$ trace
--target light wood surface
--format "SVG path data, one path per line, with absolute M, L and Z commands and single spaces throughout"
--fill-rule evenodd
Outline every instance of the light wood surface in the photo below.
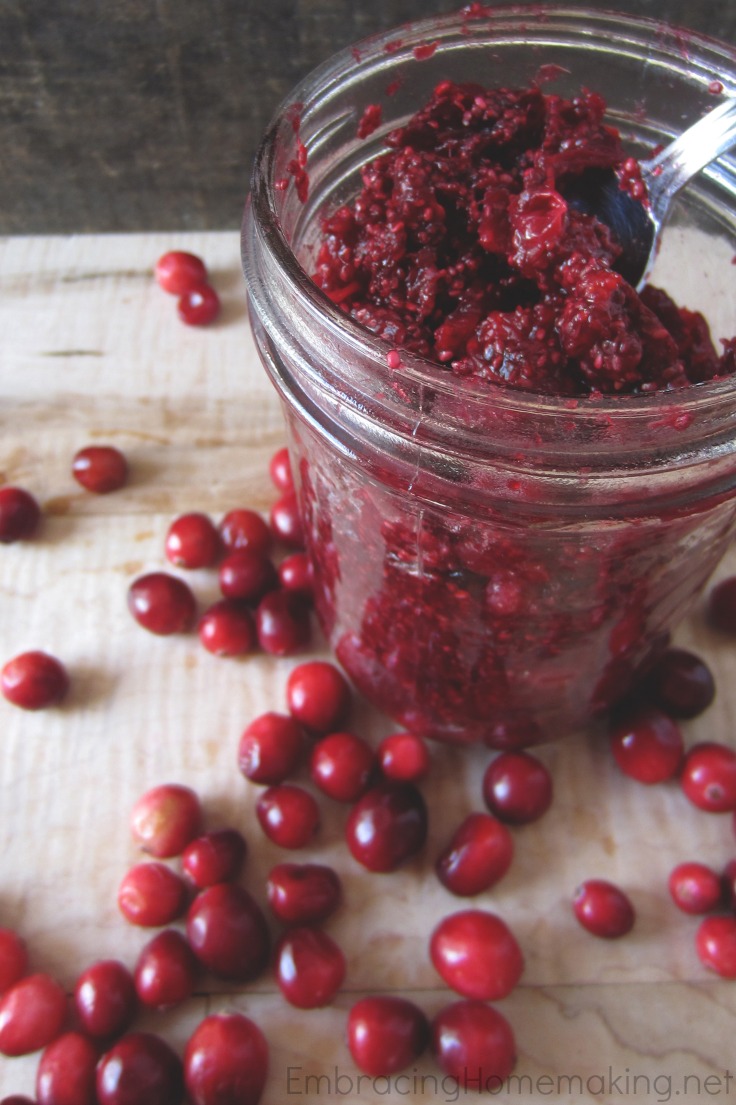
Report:
M 128 583 L 142 570 L 164 567 L 163 538 L 173 516 L 189 509 L 221 514 L 240 505 L 267 511 L 275 496 L 267 475 L 267 460 L 284 439 L 280 409 L 250 342 L 236 233 L 8 239 L 0 243 L 0 374 L 0 481 L 22 484 L 39 497 L 46 515 L 36 540 L 0 548 L 0 662 L 36 646 L 58 655 L 68 665 L 73 689 L 64 707 L 31 715 L 0 700 L 0 924 L 16 927 L 28 941 L 33 966 L 56 974 L 69 990 L 83 966 L 110 955 L 131 964 L 150 933 L 125 924 L 116 907 L 116 888 L 127 867 L 139 857 L 128 835 L 128 814 L 135 799 L 153 784 L 179 780 L 199 790 L 210 826 L 236 825 L 250 843 L 243 883 L 263 902 L 267 869 L 286 854 L 264 841 L 252 811 L 258 791 L 241 777 L 234 761 L 240 732 L 259 712 L 285 709 L 284 682 L 297 659 L 218 660 L 203 651 L 193 635 L 161 640 L 139 629 L 125 608 Z M 499 1005 L 515 1029 L 519 1050 L 516 1078 L 501 1100 L 530 1102 L 727 1101 L 733 1094 L 736 986 L 706 973 L 692 946 L 697 921 L 678 912 L 667 898 L 666 878 L 677 861 L 697 858 L 720 868 L 736 854 L 731 817 L 700 814 L 673 784 L 645 789 L 616 772 L 601 734 L 576 735 L 538 751 L 553 773 L 557 800 L 543 821 L 515 832 L 516 862 L 496 889 L 476 901 L 506 918 L 523 946 L 527 966 L 520 987 Z M 348 956 L 347 983 L 332 1007 L 304 1013 L 285 1004 L 270 973 L 239 991 L 204 977 L 197 997 L 184 1008 L 142 1018 L 180 1048 L 204 1011 L 237 1008 L 258 1019 L 271 1044 L 271 1070 L 263 1105 L 325 1101 L 445 1102 L 457 1097 L 428 1056 L 392 1085 L 361 1083 L 343 1041 L 346 1011 L 358 995 L 381 990 L 409 994 L 430 1014 L 455 997 L 440 984 L 426 956 L 429 932 L 440 917 L 467 904 L 443 891 L 432 873 L 433 858 L 465 812 L 481 808 L 480 779 L 490 753 L 435 747 L 432 773 L 423 788 L 432 814 L 425 855 L 393 875 L 369 876 L 352 860 L 341 840 L 345 809 L 322 799 L 324 823 L 317 845 L 299 856 L 333 864 L 343 878 L 346 903 L 327 925 Z M 187 248 L 204 256 L 225 304 L 220 322 L 205 331 L 186 328 L 176 318 L 175 303 L 152 282 L 151 266 L 166 248 Z M 715 637 L 698 609 L 676 638 L 706 655 L 718 679 L 718 701 L 702 718 L 684 725 L 686 740 L 734 740 L 736 642 Z M 578 929 L 569 903 L 576 884 L 590 876 L 610 878 L 628 890 L 639 914 L 635 930 L 622 941 L 602 942 Z M 69 475 L 72 453 L 87 442 L 114 443 L 130 458 L 131 481 L 123 491 L 101 498 L 84 493 Z M 0 1060 L 0 1095 L 32 1092 L 37 1057 Z M 375 740 L 393 727 L 359 701 L 350 720 L 354 730 Z M 202 606 L 217 593 L 212 572 L 189 575 Z M 717 574 L 736 571 L 733 554 Z

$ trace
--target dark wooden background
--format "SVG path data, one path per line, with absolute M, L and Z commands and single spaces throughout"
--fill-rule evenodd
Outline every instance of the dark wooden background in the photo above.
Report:
M 159 229 L 212 229 L 238 226 L 257 139 L 276 105 L 300 77 L 335 50 L 373 32 L 422 15 L 452 10 L 460 4 L 441 0 L 226 0 L 0 0 L 0 234 Z M 603 5 L 669 20 L 736 43 L 736 0 L 622 0 Z

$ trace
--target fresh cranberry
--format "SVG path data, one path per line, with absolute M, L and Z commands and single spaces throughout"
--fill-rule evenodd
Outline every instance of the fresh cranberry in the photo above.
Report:
M 128 476 L 128 465 L 124 453 L 112 446 L 87 446 L 76 452 L 72 462 L 72 475 L 85 490 L 95 494 L 106 494 L 120 489 L 126 484 Z
M 387 1077 L 407 1067 L 416 1061 L 425 1049 L 429 1039 L 429 1026 L 426 1016 L 413 1002 L 401 997 L 377 995 L 364 998 L 356 1002 L 349 1011 L 347 1025 L 347 1042 L 353 1059 L 359 1069 L 374 1077 Z
M 484 800 L 490 812 L 500 820 L 515 825 L 527 824 L 540 818 L 548 809 L 552 800 L 552 781 L 548 770 L 544 764 L 531 754 L 521 751 L 501 752 L 489 765 L 484 774 L 482 786 Z
M 707 602 L 707 614 L 711 625 L 722 632 L 729 634 L 736 634 L 736 576 L 730 576 L 722 580 L 711 589 Z
M 312 780 L 321 791 L 334 800 L 344 802 L 354 802 L 368 789 L 376 764 L 375 754 L 369 744 L 362 738 L 348 732 L 337 732 L 323 737 L 313 746 L 310 763 L 310 775 Z
M 184 632 L 189 629 L 194 619 L 196 606 L 193 594 L 187 583 L 177 577 L 164 572 L 156 571 L 140 577 L 131 584 L 128 594 L 128 608 L 137 622 L 152 633 L 163 636 Z
M 704 914 L 716 909 L 723 903 L 724 895 L 723 881 L 717 873 L 702 863 L 694 862 L 686 862 L 678 865 L 671 871 L 668 881 L 669 892 L 675 904 L 684 912 L 691 914 Z
M 436 970 L 449 986 L 465 997 L 481 1000 L 497 1000 L 507 995 L 516 986 L 522 973 L 524 964 L 522 953 L 512 932 L 501 918 L 492 913 L 476 909 L 468 909 L 446 916 L 435 928 L 430 939 L 430 958 Z
M 218 527 L 223 543 L 229 552 L 245 549 L 267 556 L 270 552 L 272 544 L 272 536 L 269 527 L 260 514 L 250 509 L 237 509 L 227 513 L 222 519 Z
M 282 447 L 273 454 L 269 463 L 269 473 L 271 480 L 275 487 L 283 493 L 290 493 L 294 491 L 294 484 L 288 448 Z
M 174 929 L 164 929 L 149 941 L 140 952 L 134 971 L 134 979 L 137 996 L 143 1006 L 161 1009 L 178 1004 L 190 997 L 193 992 L 197 973 L 198 960 L 184 936 Z
M 271 786 L 261 794 L 256 805 L 256 814 L 260 825 L 267 837 L 274 843 L 284 848 L 297 849 L 305 846 L 312 841 L 320 825 L 320 814 L 318 805 L 313 796 L 302 787 L 291 784 L 284 783 Z
M 238 765 L 244 777 L 256 783 L 270 785 L 281 783 L 293 773 L 301 761 L 305 746 L 305 735 L 300 725 L 291 717 L 273 712 L 268 712 L 255 719 L 246 729 L 241 737 L 238 750 Z
M 197 326 L 207 326 L 219 315 L 221 304 L 216 290 L 206 283 L 201 283 L 185 291 L 178 300 L 177 309 L 179 317 L 186 325 Z
M 327 933 L 319 929 L 306 926 L 289 928 L 280 938 L 275 949 L 275 974 L 280 990 L 290 1004 L 304 1009 L 320 1007 L 329 1003 L 342 985 L 346 969 L 345 958 L 340 948 Z
M 136 1009 L 136 997 L 134 981 L 131 972 L 118 960 L 100 960 L 84 970 L 77 980 L 74 991 L 75 1009 L 82 1028 L 88 1035 L 101 1039 L 111 1039 L 121 1034 L 131 1025 Z
M 301 549 L 304 545 L 304 531 L 296 493 L 292 491 L 285 494 L 271 507 L 270 518 L 270 524 L 272 532 L 279 541 L 291 548 Z
M 189 908 L 186 925 L 187 939 L 197 957 L 207 970 L 220 978 L 242 982 L 252 980 L 260 974 L 267 964 L 269 952 L 269 935 L 265 918 L 259 906 L 247 891 L 235 884 L 219 883 L 200 892 Z
M 41 516 L 40 508 L 35 498 L 23 488 L 11 486 L 0 487 L 0 543 L 12 543 L 30 538 L 36 530 Z
M 205 264 L 198 256 L 186 251 L 169 251 L 160 257 L 155 266 L 155 278 L 161 288 L 168 293 L 179 296 L 191 288 L 207 282 L 208 277 Z
M 0 673 L 0 688 L 4 697 L 13 704 L 27 710 L 39 710 L 55 705 L 62 701 L 69 689 L 69 679 L 64 667 L 57 659 L 42 651 L 32 650 L 18 655 L 6 663 Z
M 245 548 L 230 553 L 222 562 L 219 569 L 219 584 L 221 592 L 225 598 L 242 600 L 256 605 L 264 595 L 279 586 L 279 575 L 271 560 L 264 553 Z
M 265 652 L 278 656 L 292 655 L 308 644 L 311 634 L 308 610 L 300 601 L 293 596 L 279 590 L 268 593 L 261 600 L 256 611 L 256 621 L 259 644 Z
M 427 829 L 427 811 L 422 795 L 413 784 L 387 781 L 372 788 L 358 800 L 350 812 L 345 830 L 348 846 L 353 857 L 369 870 L 377 872 L 393 871 L 421 849 L 426 841 Z
M 180 1060 L 170 1046 L 157 1036 L 144 1032 L 133 1032 L 123 1037 L 99 1059 L 96 1077 L 97 1105 L 180 1105 L 183 1095 L 183 1074 Z
M 119 885 L 117 898 L 119 909 L 130 923 L 145 927 L 156 927 L 170 923 L 182 914 L 186 905 L 187 891 L 186 885 L 179 875 L 161 862 L 143 862 L 135 865 L 127 871 Z
M 323 921 L 335 911 L 341 901 L 342 891 L 339 877 L 330 866 L 311 863 L 304 864 L 282 863 L 271 868 L 267 882 L 267 896 L 269 905 L 275 917 L 286 924 L 309 924 Z
M 46 1047 L 39 1061 L 36 1079 L 36 1093 L 38 1105 L 97 1105 L 95 1087 L 98 1056 L 97 1046 L 81 1032 L 73 1031 L 62 1035 Z
M 13 1094 L 0 1100 L 0 1105 L 37 1105 L 36 1101 L 24 1095 L 17 1095 Z
M 312 563 L 307 553 L 301 551 L 297 551 L 284 558 L 278 566 L 278 578 L 281 588 L 289 594 L 311 601 L 314 593 L 314 577 Z
M 669 648 L 664 652 L 646 681 L 646 692 L 655 704 L 668 715 L 684 719 L 692 719 L 705 711 L 715 698 L 715 681 L 709 668 L 699 656 L 682 648 Z
M 635 921 L 635 912 L 627 895 L 616 886 L 604 880 L 591 879 L 584 882 L 576 889 L 573 901 L 573 910 L 576 918 L 583 927 L 596 936 L 609 939 L 621 937 L 631 930 Z
M 0 995 L 9 989 L 24 976 L 28 968 L 28 953 L 26 944 L 22 937 L 10 928 L 0 928 Z
M 253 616 L 245 604 L 238 600 L 230 599 L 223 599 L 210 606 L 203 614 L 198 625 L 198 637 L 203 646 L 214 655 L 228 657 L 243 655 L 253 651 L 257 644 L 257 636 Z
M 67 1001 L 65 992 L 56 980 L 44 973 L 37 973 L 23 977 L 0 998 L 0 1053 L 9 1056 L 17 1056 L 36 1051 L 46 1046 L 60 1035 L 67 1013 Z
M 451 839 L 436 861 L 435 869 L 440 882 L 456 896 L 474 896 L 487 890 L 500 880 L 510 867 L 514 850 L 513 838 L 507 827 L 501 822 L 487 814 L 478 812 L 469 814 L 456 830 Z
M 202 812 L 198 797 L 192 789 L 180 784 L 162 784 L 149 789 L 134 805 L 130 820 L 132 835 L 142 850 L 159 858 L 168 858 L 180 855 L 188 844 L 201 832 Z
M 611 751 L 618 766 L 624 774 L 644 784 L 653 785 L 673 778 L 679 771 L 684 755 L 684 742 L 679 726 L 665 713 L 652 709 L 643 709 L 613 725 L 610 740 Z
M 246 843 L 241 833 L 234 829 L 225 828 L 211 831 L 193 840 L 185 849 L 182 856 L 182 867 L 185 874 L 194 886 L 201 889 L 236 878 L 244 862 L 247 849 Z
M 719 813 L 736 810 L 736 753 L 728 746 L 715 742 L 703 742 L 693 746 L 686 755 L 681 775 L 682 789 L 689 800 L 699 808 L 707 812 Z
M 171 524 L 165 540 L 165 553 L 168 560 L 176 566 L 187 569 L 196 569 L 210 567 L 218 560 L 221 550 L 220 534 L 209 516 L 198 512 L 192 512 L 178 516 Z
M 350 707 L 351 697 L 350 688 L 345 678 L 338 668 L 326 661 L 315 660 L 300 664 L 292 670 L 287 681 L 286 694 L 289 713 L 313 733 L 325 734 L 335 731 L 346 719 Z
M 268 1045 L 262 1032 L 252 1020 L 240 1013 L 212 1014 L 202 1020 L 188 1041 L 184 1053 L 185 1087 L 193 1105 L 258 1105 L 267 1079 L 269 1059 Z
M 732 915 L 715 915 L 706 918 L 700 923 L 696 935 L 696 950 L 702 964 L 722 977 L 730 979 L 736 978 L 736 917 Z
M 465 1091 L 469 1090 L 497 1094 L 513 1070 L 516 1060 L 516 1046 L 513 1032 L 507 1020 L 494 1008 L 480 1001 L 464 1000 L 448 1005 L 437 1014 L 431 1025 L 431 1045 L 433 1053 L 441 1070 L 454 1079 Z
M 399 781 L 414 782 L 424 777 L 430 769 L 430 755 L 426 742 L 418 735 L 403 732 L 388 735 L 378 744 L 377 757 L 381 771 L 386 778 Z

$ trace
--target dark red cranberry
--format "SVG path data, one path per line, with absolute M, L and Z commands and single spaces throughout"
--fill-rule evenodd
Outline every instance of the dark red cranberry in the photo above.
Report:
M 361 797 L 351 810 L 346 826 L 346 839 L 351 853 L 356 860 L 369 870 L 377 872 L 392 872 L 421 849 L 426 841 L 427 829 L 427 811 L 422 795 L 413 784 L 387 781 L 374 787 Z
M 12 1095 L 5 1097 L 0 1100 L 0 1105 L 37 1105 L 36 1101 L 24 1095 L 20 1095 L 12 1094 Z
M 306 926 L 289 928 L 280 938 L 275 949 L 275 974 L 280 990 L 289 1003 L 300 1008 L 316 1008 L 329 1004 L 339 989 L 344 979 L 346 967 L 345 958 L 340 948 L 330 936 L 321 929 Z
M 215 564 L 220 555 L 222 546 L 219 533 L 209 516 L 198 512 L 191 512 L 179 516 L 170 525 L 165 542 L 165 553 L 168 560 L 176 566 L 187 569 L 196 569 L 210 567 Z
M 186 325 L 197 326 L 207 326 L 219 315 L 221 306 L 218 294 L 210 285 L 203 283 L 187 289 L 178 300 L 177 309 L 179 317 Z
M 175 929 L 165 929 L 152 938 L 140 952 L 134 971 L 134 979 L 137 996 L 142 1005 L 153 1008 L 162 1009 L 178 1004 L 190 997 L 193 992 L 197 973 L 198 961 L 184 936 Z
M 254 604 L 258 603 L 264 595 L 278 587 L 279 575 L 271 560 L 264 553 L 245 548 L 230 553 L 222 562 L 219 569 L 219 584 L 221 592 L 226 598 L 242 600 Z
M 86 968 L 79 977 L 74 988 L 74 1002 L 80 1025 L 87 1034 L 99 1039 L 111 1039 L 121 1034 L 131 1025 L 136 1009 L 136 997 L 134 981 L 131 972 L 118 960 L 101 960 Z
M 335 871 L 329 866 L 311 863 L 304 864 L 282 863 L 271 868 L 267 882 L 267 896 L 269 905 L 275 917 L 286 924 L 309 924 L 323 921 L 334 912 L 340 903 L 342 895 L 341 883 Z
M 724 897 L 723 881 L 717 873 L 702 863 L 694 862 L 686 862 L 676 866 L 671 872 L 668 881 L 669 892 L 675 904 L 684 912 L 691 914 L 703 914 L 715 910 L 723 903 Z
M 22 937 L 11 928 L 0 928 L 0 995 L 9 989 L 24 976 L 28 968 L 28 953 L 26 944 Z
M 307 601 L 312 602 L 314 595 L 314 576 L 312 563 L 307 553 L 298 551 L 289 555 L 279 564 L 278 571 L 279 584 L 285 592 Z
M 441 1070 L 454 1079 L 462 1089 L 497 1094 L 513 1070 L 516 1060 L 516 1046 L 513 1032 L 507 1020 L 494 1008 L 480 1001 L 464 1000 L 448 1005 L 437 1014 L 431 1025 L 431 1043 L 432 1051 Z
M 267 837 L 274 843 L 284 848 L 297 849 L 305 846 L 312 841 L 320 825 L 320 812 L 314 797 L 300 786 L 285 783 L 272 786 L 262 793 L 256 805 L 256 814 L 260 825 Z
M 361 999 L 352 1006 L 348 1015 L 347 1028 L 347 1041 L 353 1059 L 359 1069 L 374 1077 L 387 1077 L 413 1064 L 425 1050 L 429 1039 L 429 1026 L 426 1016 L 413 1002 L 401 997 L 377 995 Z
M 345 721 L 350 707 L 351 693 L 346 679 L 336 666 L 326 661 L 315 660 L 301 663 L 292 670 L 287 680 L 286 693 L 288 709 L 291 715 L 312 732 L 322 734 L 333 732 Z
M 0 998 L 0 1053 L 9 1056 L 17 1056 L 33 1052 L 45 1047 L 60 1035 L 67 1015 L 67 1001 L 64 989 L 49 974 L 38 973 L 24 976 Z
M 35 498 L 28 492 L 22 488 L 11 486 L 5 486 L 0 489 L 0 543 L 11 543 L 30 538 L 36 531 L 41 515 L 40 508 Z
M 309 643 L 311 633 L 308 610 L 305 605 L 293 596 L 281 591 L 274 591 L 265 595 L 259 603 L 256 614 L 256 621 L 259 644 L 265 652 L 278 656 L 288 656 L 297 652 Z
M 736 978 L 736 917 L 732 915 L 713 915 L 701 921 L 696 934 L 696 950 L 702 964 L 722 977 L 730 979 Z
M 524 962 L 521 950 L 512 932 L 501 918 L 492 913 L 476 909 L 468 909 L 446 916 L 435 928 L 430 939 L 430 958 L 436 970 L 447 984 L 463 996 L 484 1001 L 494 1001 L 506 996 L 516 986 L 523 971 Z
M 660 709 L 671 716 L 684 719 L 692 719 L 706 710 L 711 704 L 715 696 L 715 681 L 709 668 L 699 656 L 682 648 L 669 648 L 664 652 L 646 681 L 646 692 Z
M 244 655 L 254 650 L 257 644 L 257 636 L 253 616 L 245 604 L 238 600 L 230 599 L 223 599 L 210 606 L 203 614 L 198 625 L 199 640 L 206 649 L 214 655 L 228 657 Z
M 300 725 L 291 717 L 273 712 L 268 712 L 255 719 L 246 729 L 241 737 L 238 750 L 238 765 L 243 775 L 248 779 L 259 784 L 270 785 L 281 783 L 293 773 L 301 761 L 305 746 L 305 735 Z
M 203 889 L 221 882 L 230 881 L 237 877 L 244 862 L 247 849 L 246 843 L 241 833 L 234 829 L 213 830 L 194 840 L 187 846 L 182 856 L 182 867 L 185 874 L 196 888 Z
M 673 778 L 679 771 L 684 755 L 684 742 L 680 728 L 666 713 L 652 709 L 643 709 L 615 724 L 611 730 L 610 745 L 613 756 L 622 773 L 644 784 L 653 785 Z
M 4 697 L 13 704 L 27 710 L 39 710 L 55 705 L 63 700 L 69 690 L 69 679 L 64 667 L 57 659 L 42 651 L 33 650 L 18 655 L 4 665 L 0 674 L 0 688 Z
M 598 879 L 591 879 L 584 882 L 576 889 L 573 901 L 573 910 L 576 918 L 583 927 L 596 936 L 611 939 L 626 935 L 633 927 L 635 920 L 635 911 L 627 895 L 612 883 Z
M 728 746 L 715 742 L 703 742 L 695 745 L 687 752 L 681 774 L 682 789 L 689 800 L 699 808 L 707 812 L 719 813 L 736 810 L 736 753 Z
M 250 1018 L 238 1013 L 208 1015 L 197 1027 L 187 1043 L 184 1054 L 185 1087 L 193 1105 L 258 1105 L 267 1079 L 269 1060 L 268 1045 L 260 1028 Z
M 435 867 L 440 883 L 457 896 L 474 896 L 487 890 L 500 880 L 510 867 L 514 850 L 513 838 L 507 827 L 501 822 L 487 814 L 478 812 L 469 814 L 456 830 L 448 844 L 437 859 Z
M 134 1032 L 123 1037 L 100 1058 L 97 1069 L 96 1086 L 98 1105 L 180 1105 L 183 1095 L 183 1074 L 180 1060 L 170 1046 L 160 1038 L 150 1033 Z
M 552 800 L 552 781 L 548 770 L 544 764 L 531 754 L 521 751 L 501 752 L 489 765 L 484 774 L 482 787 L 484 800 L 490 812 L 500 820 L 515 825 L 527 824 L 540 818 L 548 809 Z
M 269 463 L 269 474 L 273 484 L 279 490 L 284 493 L 289 493 L 294 491 L 294 484 L 289 453 L 287 447 L 282 447 L 274 453 Z
M 386 778 L 399 781 L 414 782 L 424 777 L 429 770 L 431 761 L 429 750 L 425 741 L 418 735 L 403 732 L 388 735 L 378 744 L 377 757 L 381 771 Z
M 323 737 L 313 746 L 310 763 L 310 775 L 313 782 L 323 793 L 337 801 L 354 802 L 364 793 L 370 784 L 376 764 L 374 752 L 368 743 L 360 737 L 348 732 L 337 732 Z
M 198 796 L 192 789 L 180 784 L 161 784 L 150 789 L 134 804 L 130 820 L 132 835 L 142 850 L 159 858 L 168 858 L 180 855 L 188 844 L 201 833 L 202 811 Z
M 208 278 L 205 264 L 198 256 L 186 251 L 169 251 L 160 257 L 155 266 L 155 278 L 160 287 L 168 293 L 179 296 L 193 287 L 206 283 Z
M 187 583 L 180 579 L 167 573 L 156 571 L 140 577 L 131 584 L 128 594 L 128 608 L 137 622 L 152 633 L 164 636 L 187 631 L 194 621 L 196 605 L 193 594 Z
M 245 549 L 267 556 L 270 552 L 272 544 L 272 536 L 268 525 L 260 514 L 250 509 L 237 509 L 227 513 L 222 519 L 218 527 L 223 543 L 229 552 Z
M 285 494 L 271 507 L 270 518 L 270 524 L 272 532 L 279 541 L 291 548 L 301 549 L 304 545 L 304 531 L 296 493 L 292 491 Z
M 189 943 L 201 963 L 213 974 L 224 979 L 244 982 L 256 978 L 267 965 L 269 953 L 269 935 L 265 918 L 259 906 L 247 891 L 235 884 L 220 883 L 200 892 L 191 904 L 187 915 L 186 930 Z
M 77 452 L 72 460 L 72 475 L 85 490 L 95 494 L 106 494 L 120 489 L 126 484 L 128 476 L 128 465 L 124 453 L 112 446 L 87 446 Z
M 710 624 L 720 631 L 729 634 L 736 634 L 736 576 L 730 576 L 722 580 L 711 589 L 707 602 L 707 613 Z
M 97 1105 L 95 1087 L 98 1052 L 97 1047 L 88 1037 L 77 1031 L 71 1031 L 60 1036 L 46 1047 L 39 1061 L 36 1079 L 36 1094 L 38 1105 Z
M 119 885 L 117 899 L 120 910 L 129 922 L 144 927 L 156 927 L 170 923 L 182 914 L 186 905 L 187 893 L 186 884 L 176 872 L 160 862 L 143 862 L 135 865 L 127 871 Z

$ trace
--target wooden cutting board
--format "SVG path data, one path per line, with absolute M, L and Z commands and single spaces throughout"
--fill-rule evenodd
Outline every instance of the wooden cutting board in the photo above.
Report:
M 97 958 L 117 957 L 131 965 L 151 933 L 125 924 L 116 907 L 116 888 L 127 867 L 140 858 L 128 835 L 128 811 L 144 789 L 167 780 L 191 784 L 201 794 L 209 826 L 236 825 L 250 843 L 243 883 L 263 902 L 266 871 L 286 855 L 263 839 L 252 812 L 258 790 L 241 777 L 234 762 L 240 732 L 259 712 L 285 709 L 284 684 L 297 659 L 220 660 L 204 652 L 193 635 L 161 640 L 139 629 L 126 610 L 126 590 L 135 574 L 164 566 L 163 536 L 176 513 L 201 509 L 217 516 L 239 505 L 267 511 L 275 496 L 267 475 L 268 459 L 283 442 L 281 411 L 249 338 L 236 232 L 10 239 L 0 242 L 0 326 L 2 389 L 0 412 L 0 481 L 25 485 L 44 504 L 44 523 L 35 541 L 0 548 L 0 662 L 25 649 L 41 647 L 64 659 L 73 687 L 64 707 L 31 715 L 0 700 L 0 924 L 17 928 L 28 942 L 34 969 L 52 971 L 70 991 L 80 970 Z M 515 831 L 516 859 L 507 877 L 476 903 L 502 914 L 517 934 L 527 961 L 521 986 L 499 1005 L 515 1029 L 519 1051 L 516 1075 L 500 1099 L 526 1102 L 725 1101 L 733 1092 L 736 986 L 706 973 L 692 946 L 697 922 L 678 912 L 667 898 L 666 877 L 676 862 L 697 858 L 720 868 L 736 854 L 731 817 L 701 814 L 687 803 L 675 784 L 646 789 L 616 772 L 601 734 L 577 735 L 538 750 L 555 777 L 556 803 L 542 822 Z M 409 994 L 431 1015 L 453 998 L 427 961 L 428 935 L 438 918 L 467 904 L 442 890 L 432 873 L 434 857 L 464 813 L 481 808 L 480 779 L 490 753 L 437 747 L 424 791 L 431 811 L 430 839 L 424 856 L 393 875 L 369 876 L 351 859 L 341 840 L 345 809 L 323 800 L 324 824 L 317 845 L 298 856 L 333 864 L 344 880 L 345 904 L 326 926 L 347 954 L 345 987 L 331 1007 L 304 1013 L 285 1004 L 270 973 L 241 990 L 204 978 L 196 998 L 180 1010 L 144 1016 L 140 1024 L 162 1032 L 180 1051 L 197 1021 L 208 1011 L 239 1009 L 259 1021 L 271 1044 L 271 1070 L 263 1105 L 305 1102 L 430 1102 L 464 1100 L 426 1056 L 399 1081 L 361 1081 L 344 1044 L 345 1014 L 357 996 L 373 991 Z M 155 285 L 150 272 L 157 257 L 168 248 L 187 248 L 205 257 L 224 304 L 219 322 L 206 330 L 187 329 L 176 317 L 174 301 Z M 676 640 L 705 654 L 718 679 L 718 700 L 704 716 L 684 726 L 686 739 L 734 741 L 736 641 L 715 637 L 697 609 Z M 628 890 L 639 914 L 635 930 L 621 941 L 602 942 L 579 929 L 570 912 L 571 895 L 582 878 L 610 878 Z M 99 498 L 81 491 L 69 473 L 74 451 L 92 442 L 116 444 L 129 458 L 132 479 L 123 491 Z M 33 1092 L 35 1057 L 0 1060 L 0 1096 Z M 373 741 L 392 729 L 391 724 L 356 699 L 351 727 Z M 212 572 L 189 575 L 202 607 L 217 594 Z M 717 574 L 736 572 L 735 554 Z

